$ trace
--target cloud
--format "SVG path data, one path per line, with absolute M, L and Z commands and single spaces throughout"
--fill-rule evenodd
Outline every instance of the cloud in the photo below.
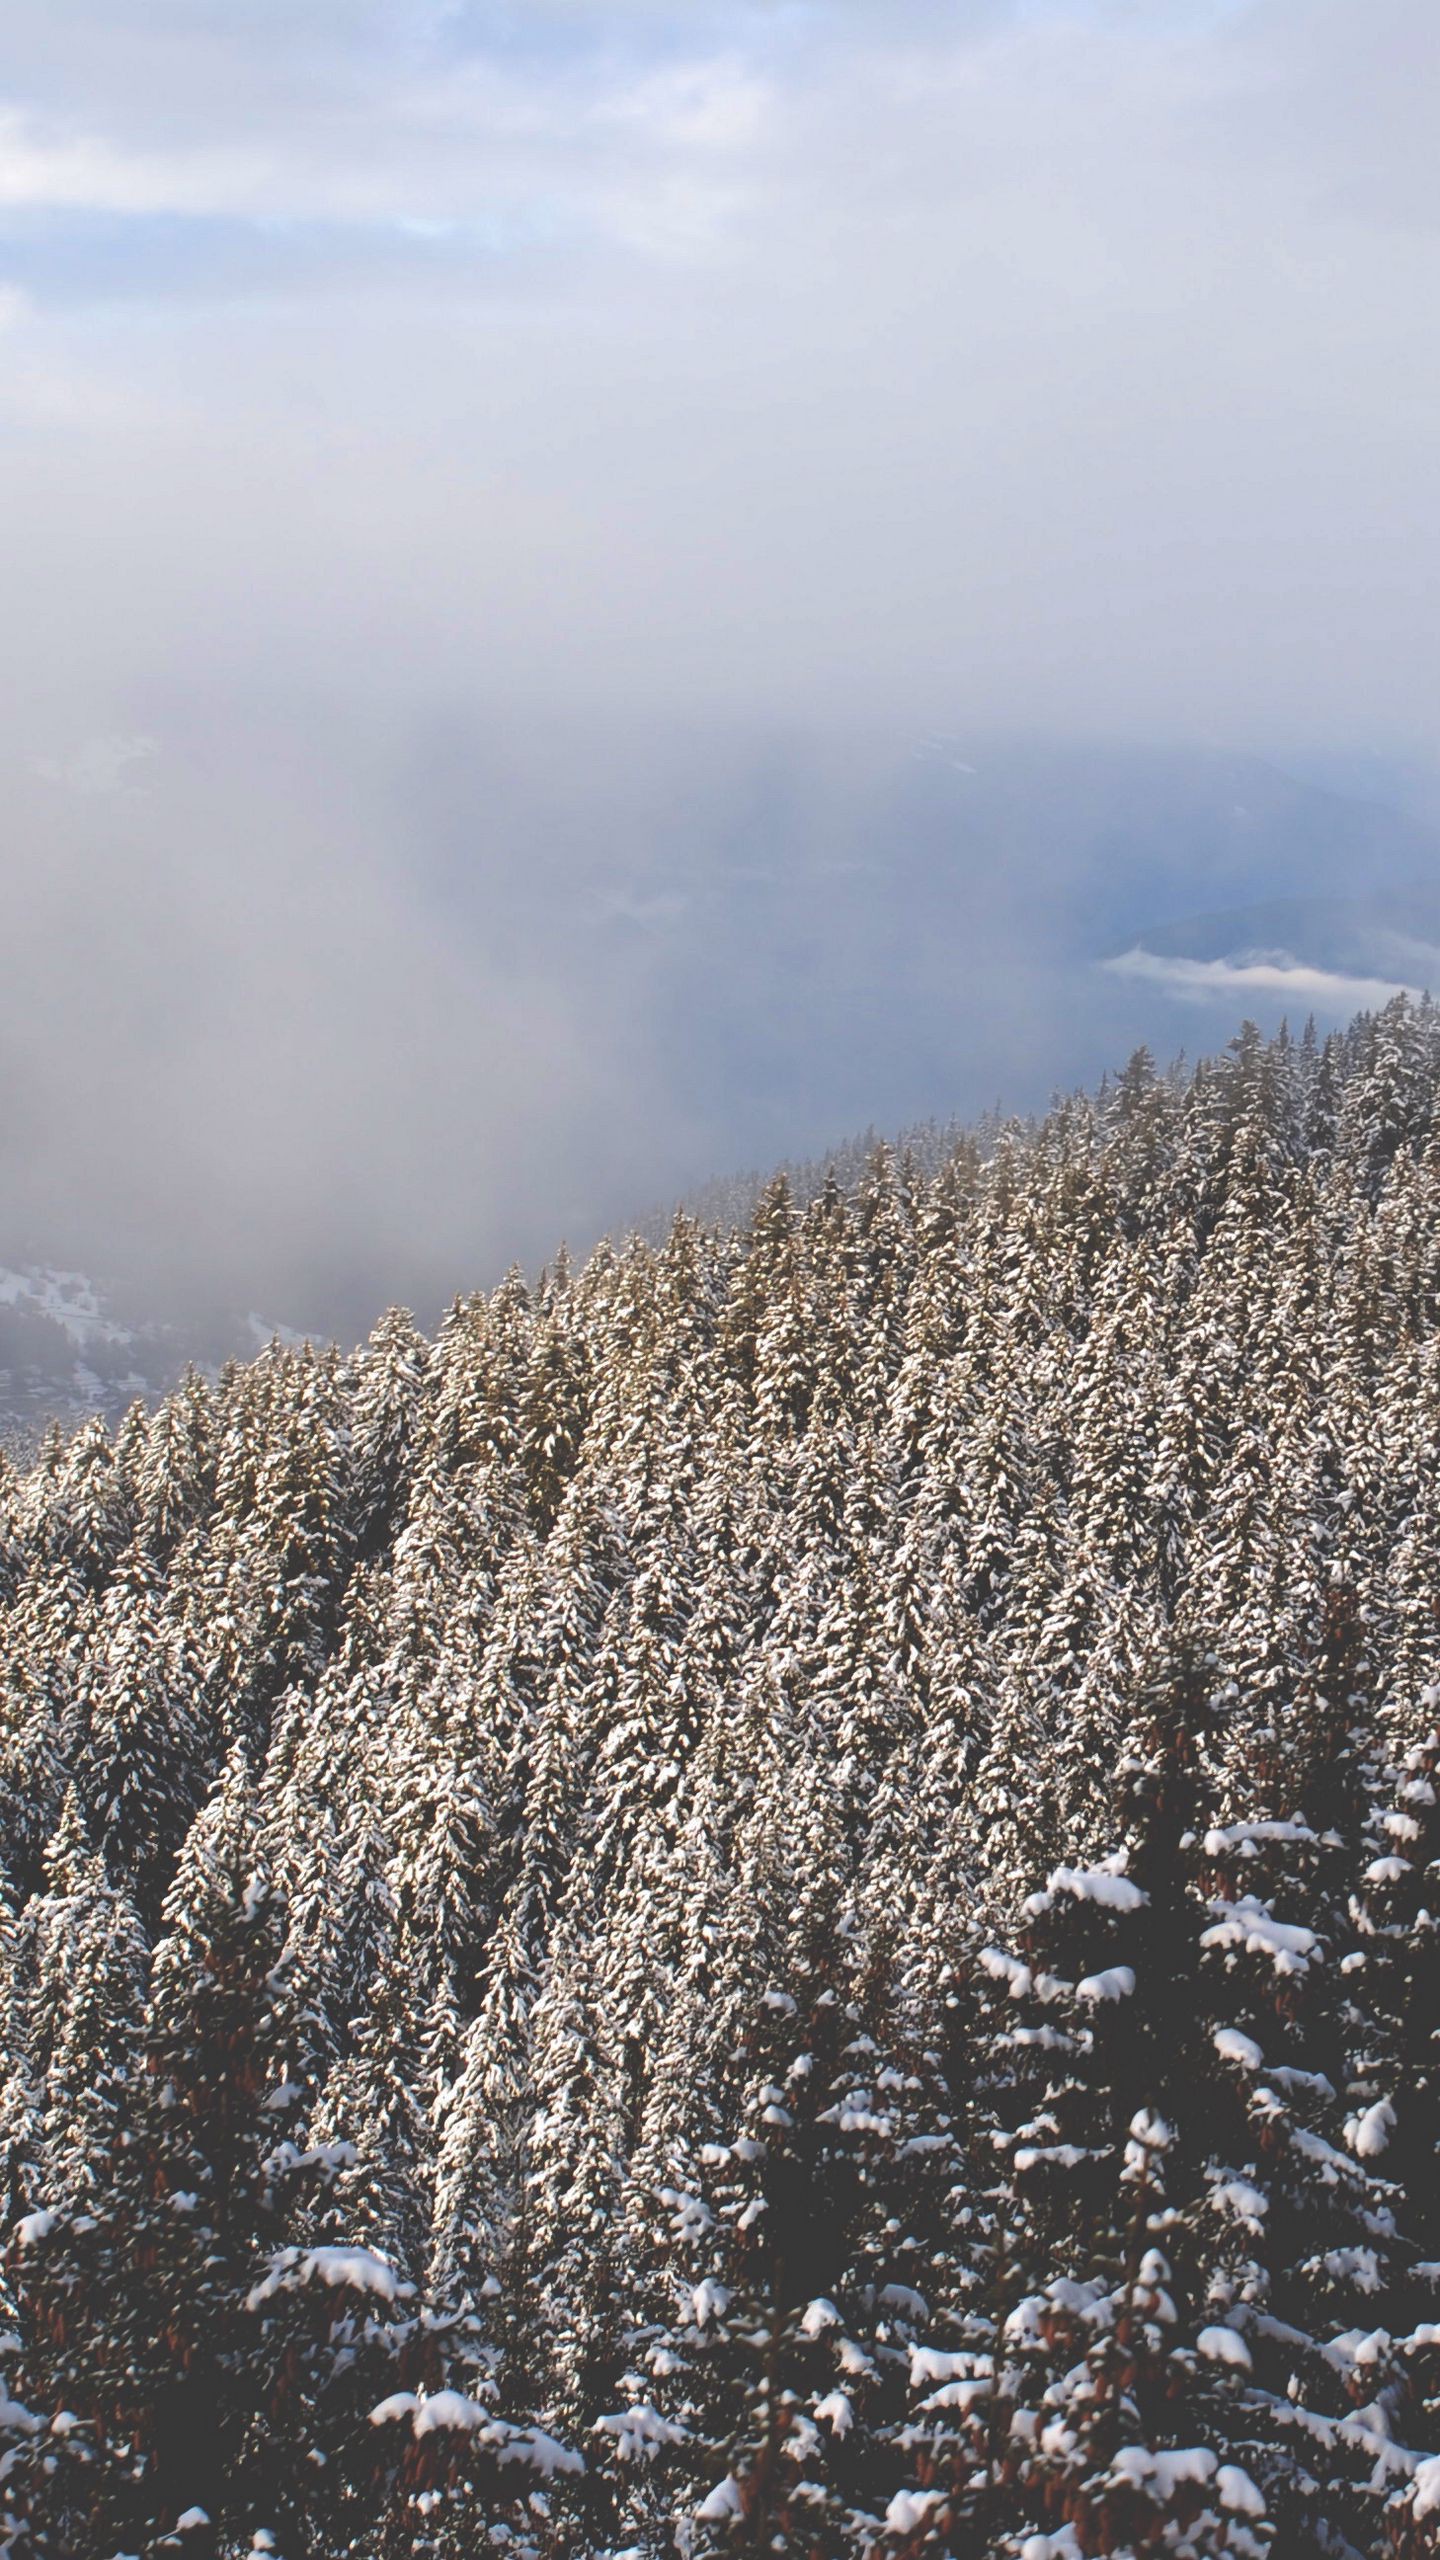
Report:
M 38 757 L 33 770 L 45 780 L 85 797 L 108 797 L 135 789 L 137 768 L 142 770 L 158 751 L 158 742 L 149 736 L 96 736 L 85 740 L 66 758 Z
M 1428 735 L 1437 546 L 1428 499 L 1440 355 L 1422 318 L 1440 291 L 1440 188 L 1414 153 L 1391 171 L 1389 121 L 1410 132 L 1440 49 L 1436 21 L 1416 0 L 1277 0 L 1224 14 L 1031 11 L 540 9 L 526 43 L 502 39 L 499 13 L 399 6 L 362 9 L 85 11 L 61 34 L 21 7 L 0 160 L 10 271 L 34 306 L 0 396 L 12 435 L 71 416 L 62 449 L 20 462 L 0 528 L 108 621 L 143 544 L 156 595 L 114 668 L 130 684 L 184 655 L 201 614 L 275 666 L 350 653 L 390 681 L 466 666 L 475 690 L 705 707 L 1251 739 L 1341 737 L 1396 746 Z M 122 507 L 136 534 L 117 560 L 107 520 Z
M 1272 1003 L 1277 998 L 1338 1021 L 1363 1009 L 1377 1009 L 1401 993 L 1418 998 L 1424 989 L 1385 979 L 1316 968 L 1285 953 L 1205 960 L 1155 954 L 1137 946 L 1106 959 L 1099 965 L 1115 977 L 1141 981 L 1185 1002 L 1213 1005 L 1230 1016 L 1246 998 L 1258 996 Z
M 1061 961 L 1086 930 L 1061 781 L 1028 834 L 996 782 L 982 829 L 935 793 L 991 793 L 996 735 L 1432 759 L 1440 180 L 1430 147 L 1440 38 L 1430 0 L 1156 0 L 1155 7 L 577 0 L 10 0 L 0 52 L 1 761 L 8 797 L 3 919 L 17 1000 L 1 1033 L 11 1202 L 218 1272 L 248 1256 L 269 1303 L 322 1267 L 445 1287 L 734 1157 L 784 1151 L 855 1117 L 989 1100 L 1090 1065 L 1123 982 Z M 885 758 L 920 781 L 866 832 L 855 815 Z M 1189 834 L 1195 891 L 1232 848 Z M 1127 1002 L 1162 1009 L 1170 990 L 1132 973 Z M 142 770 L 114 742 L 155 740 Z

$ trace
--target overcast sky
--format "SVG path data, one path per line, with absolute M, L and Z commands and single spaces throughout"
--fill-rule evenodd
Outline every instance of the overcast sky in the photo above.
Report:
M 1400 772 L 1423 797 L 1432 770 L 1440 576 L 1440 22 L 1431 0 L 1134 0 L 1123 6 L 923 0 L 634 0 L 7 0 L 0 32 L 0 743 L 6 783 L 4 1064 L 13 1214 L 37 1236 L 63 1227 L 279 1291 L 350 1266 L 370 1285 L 460 1284 L 786 1131 L 747 1071 L 677 1072 L 675 986 L 655 948 L 695 892 L 691 762 L 715 805 L 803 738 L 807 773 L 863 736 L 876 763 L 1014 733 Z M 991 984 L 983 1033 L 874 1088 L 946 1111 L 1001 1089 L 1028 1018 L 1023 934 L 1008 1016 Z M 806 802 L 803 881 L 826 877 L 824 793 Z M 785 792 L 770 790 L 766 861 L 786 863 Z M 1147 987 L 1110 977 L 1118 1038 Z M 815 1090 L 795 1105 L 797 1144 L 825 1121 Z M 597 900 L 626 943 L 591 932 Z

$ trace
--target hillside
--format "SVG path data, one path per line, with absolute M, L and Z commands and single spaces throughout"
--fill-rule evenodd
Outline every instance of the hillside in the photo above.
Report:
M 878 1147 L 855 1187 L 768 1185 L 742 1231 L 697 1222 L 456 1304 L 431 1342 L 394 1312 L 354 1357 L 287 1345 L 61 1444 L 0 1486 L 4 2328 L 0 2369 L 0 2553 L 549 2560 L 750 2554 L 1048 2560 L 1117 2553 L 1386 2560 L 1440 2550 L 1440 1887 L 1440 1011 L 1399 1001 L 1324 1042 L 1243 1034 L 1220 1059 L 1167 1075 L 1141 1054 L 1097 1094 L 924 1163 Z

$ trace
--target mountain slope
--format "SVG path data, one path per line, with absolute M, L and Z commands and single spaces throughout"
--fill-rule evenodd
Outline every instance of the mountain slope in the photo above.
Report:
M 331 2555 L 709 2553 L 1375 2555 L 1433 2549 L 1440 2504 L 1440 2075 L 1432 1861 L 1440 1860 L 1440 1014 L 1399 1002 L 1322 1045 L 1254 1036 L 1184 1078 L 1137 1057 L 1106 1090 L 918 1174 L 879 1149 L 855 1196 L 770 1185 L 743 1233 L 695 1224 L 456 1306 L 432 1343 L 394 1314 L 355 1358 L 288 1347 L 57 1451 L 4 1487 L 3 1960 L 7 2548 L 107 2560 L 118 2550 Z

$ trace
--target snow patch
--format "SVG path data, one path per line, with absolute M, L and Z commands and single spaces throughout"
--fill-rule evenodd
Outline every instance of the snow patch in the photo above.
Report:
M 1422 2460 L 1415 2471 L 1412 2512 L 1417 2520 L 1440 2511 L 1440 2455 Z
M 1235 1903 L 1216 1901 L 1209 1906 L 1218 1915 L 1215 1924 L 1201 1935 L 1200 1946 L 1233 1949 L 1268 1958 L 1277 1973 L 1284 1975 L 1302 1975 L 1319 1955 L 1319 1943 L 1313 1931 L 1303 1925 L 1279 1922 L 1266 1905 L 1249 1896 Z
M 296 2290 L 317 2283 L 334 2288 L 349 2288 L 394 2303 L 413 2294 L 414 2286 L 400 2278 L 394 2269 L 376 2254 L 358 2246 L 323 2246 L 304 2252 L 292 2247 L 278 2254 L 268 2275 L 246 2295 L 246 2309 L 253 2311 L 282 2291 Z
M 1299 1820 L 1241 1823 L 1208 1831 L 1203 1842 L 1205 1857 L 1216 1859 L 1237 1848 L 1249 1850 L 1263 1843 L 1282 1842 L 1316 1843 L 1318 1837 L 1309 1826 Z
M 809 2303 L 801 2317 L 800 2328 L 803 2335 L 810 2338 L 818 2337 L 826 2328 L 840 2325 L 841 2316 L 835 2304 L 827 2297 L 817 2297 Z
M 943 2493 L 935 2491 L 899 2491 L 889 2500 L 884 2519 L 885 2530 L 898 2535 L 909 2535 L 924 2526 L 933 2509 L 943 2503 Z
M 1253 2039 L 1238 2030 L 1221 2028 L 1215 2031 L 1213 2037 L 1214 2048 L 1223 2060 L 1231 2061 L 1245 2070 L 1254 2071 L 1263 2067 L 1263 2055 L 1260 2047 Z
M 1081 1868 L 1062 1865 L 1053 1871 L 1043 1892 L 1030 1895 L 1023 1908 L 1035 1917 L 1049 1909 L 1061 1894 L 1120 1912 L 1133 1912 L 1147 1903 L 1149 1897 L 1124 1872 L 1128 1852 L 1120 1850 L 1099 1865 Z
M 743 2504 L 738 2482 L 732 2477 L 728 2477 L 711 2491 L 695 2511 L 698 2521 L 718 2522 L 743 2515 Z
M 1136 1978 L 1132 1967 L 1121 1965 L 1103 1970 L 1078 1982 L 1076 1988 L 1076 1997 L 1091 2004 L 1115 2001 L 1131 1995 L 1135 1989 Z
M 1244 2470 L 1235 2465 L 1222 2465 L 1216 2474 L 1215 2485 L 1221 2506 L 1230 2512 L 1260 2518 L 1266 2515 L 1265 2501 L 1259 2489 Z
M 1394 2106 L 1387 2100 L 1380 2100 L 1361 2114 L 1348 2118 L 1344 2127 L 1344 2138 L 1348 2146 L 1359 2158 L 1377 2157 L 1386 2148 L 1396 2121 Z
M 603 2416 L 596 2423 L 595 2432 L 615 2437 L 617 2457 L 623 2462 L 651 2462 L 663 2447 L 686 2441 L 686 2429 L 664 2418 L 650 2403 L 646 2402 Z
M 1112 2458 L 1111 2473 L 1160 2502 L 1168 2500 L 1179 2486 L 1207 2486 L 1216 2476 L 1217 2456 L 1208 2446 L 1158 2452 L 1139 2446 L 1124 2447 Z
M 476 2433 L 502 2464 L 522 2462 L 546 2478 L 555 2473 L 580 2474 L 586 2469 L 582 2456 L 539 2428 L 517 2426 L 497 2416 L 487 2405 L 450 2388 L 432 2394 L 403 2392 L 390 2395 L 370 2411 L 370 2424 L 379 2426 L 408 2418 L 415 2438 L 438 2432 L 461 2431 Z

